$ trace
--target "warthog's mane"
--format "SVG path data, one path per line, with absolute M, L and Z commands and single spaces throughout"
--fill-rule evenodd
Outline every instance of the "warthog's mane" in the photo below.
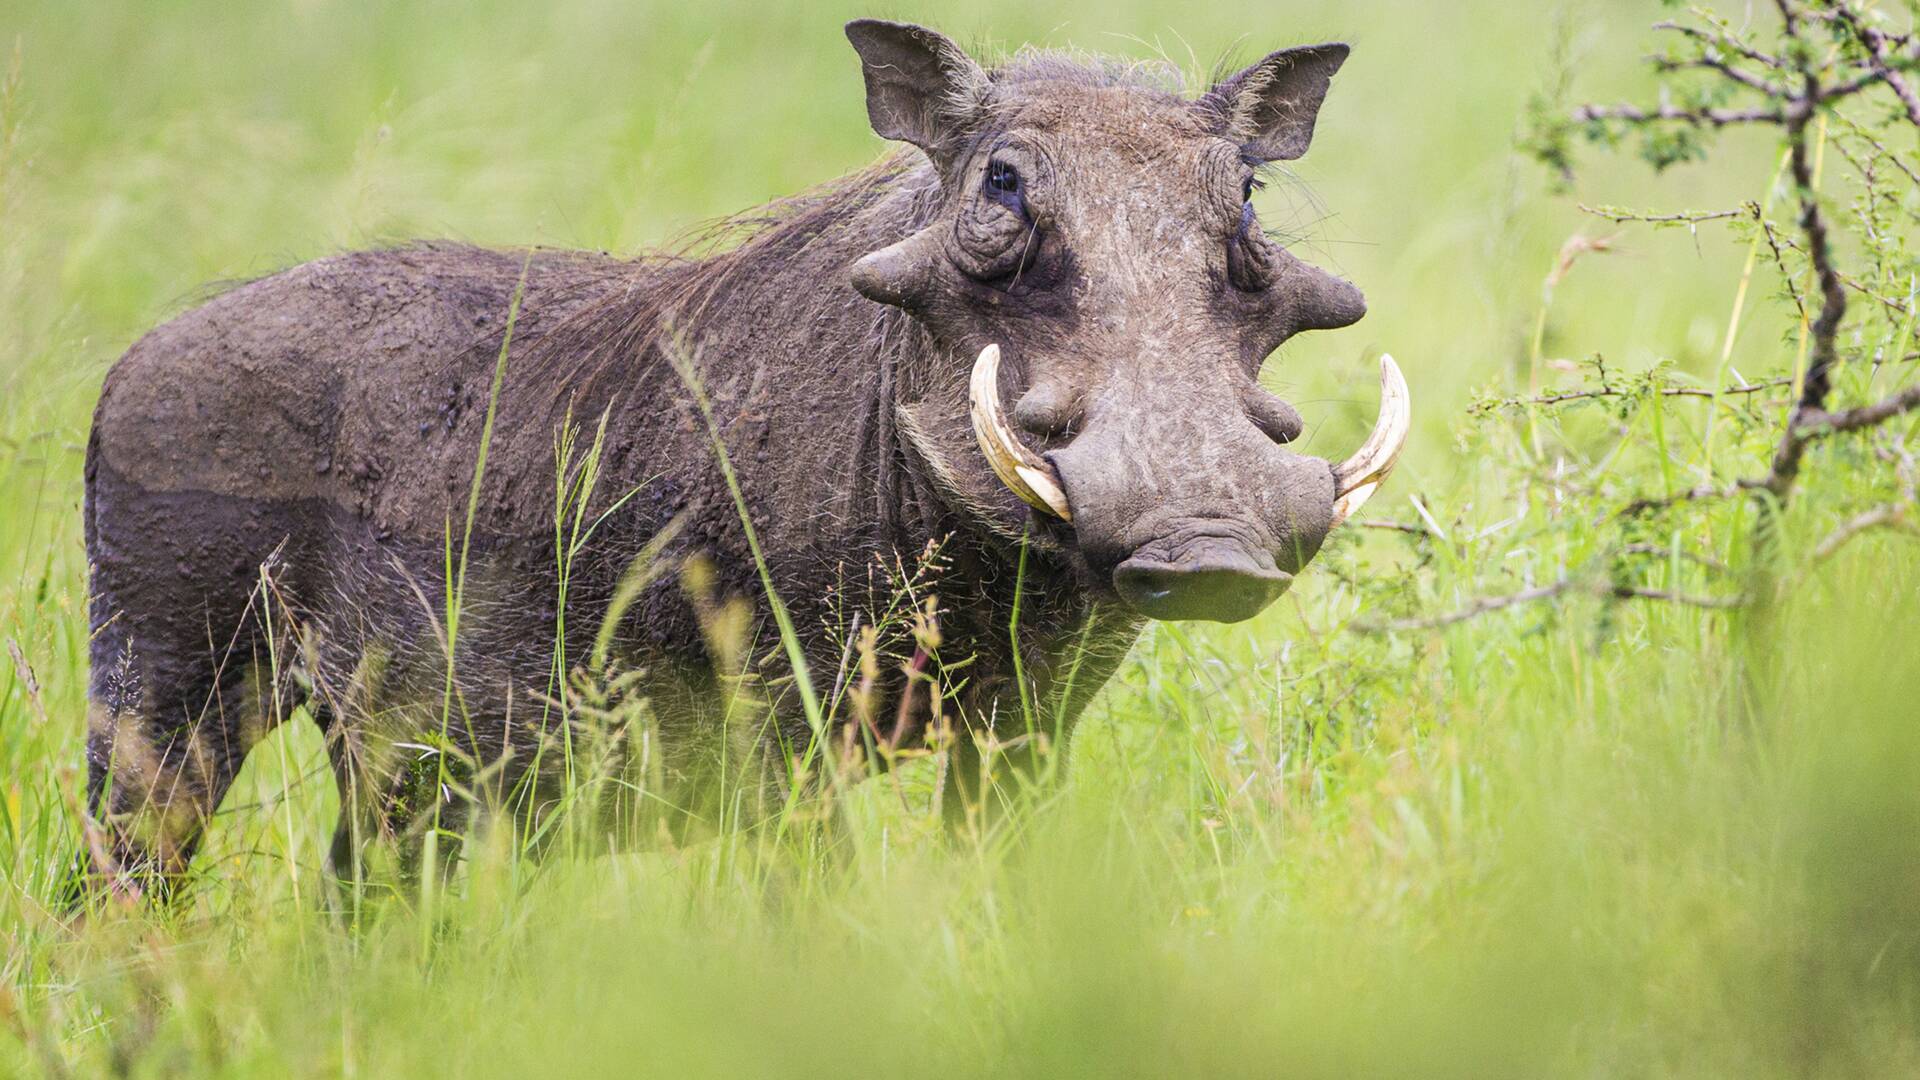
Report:
M 993 85 L 1006 86 L 1048 82 L 1095 88 L 1120 87 L 1150 92 L 1173 100 L 1189 95 L 1190 79 L 1182 67 L 1168 59 L 1128 59 L 1068 49 L 1023 47 L 988 73 Z
M 663 247 L 632 259 L 632 279 L 544 334 L 529 366 L 564 394 L 578 394 L 609 373 L 641 363 L 663 348 L 680 348 L 669 338 L 696 333 L 702 320 L 725 304 L 741 273 L 761 259 L 775 259 L 821 242 L 845 242 L 837 232 L 911 180 L 926 160 L 918 150 L 901 150 L 870 166 L 805 192 L 702 225 Z M 1049 83 L 1078 86 L 1124 86 L 1173 100 L 1188 97 L 1188 77 L 1173 60 L 1135 60 L 1027 46 L 990 69 L 991 86 L 1027 86 Z M 925 224 L 939 200 L 939 189 L 928 172 L 905 220 L 890 224 L 888 243 Z M 851 306 L 867 304 L 847 288 L 837 302 Z M 878 338 L 900 338 L 892 332 L 875 332 Z M 697 340 L 681 343 L 697 349 Z
M 701 323 L 723 311 L 746 276 L 817 245 L 869 244 L 847 252 L 850 258 L 903 237 L 929 222 L 940 201 L 939 187 L 921 152 L 907 149 L 813 189 L 702 225 L 667 245 L 631 258 L 627 280 L 545 331 L 530 346 L 522 371 L 551 394 L 550 407 L 599 410 L 644 366 L 657 362 L 674 349 L 698 351 Z M 1097 88 L 1125 87 L 1174 102 L 1190 98 L 1189 79 L 1178 65 L 1166 60 L 1129 60 L 1067 50 L 1023 47 L 987 72 L 992 86 L 1027 87 L 1048 83 Z M 850 287 L 795 298 L 794 321 L 806 321 L 842 308 L 871 322 L 874 350 L 902 348 L 911 337 L 895 325 L 906 317 L 890 309 L 877 317 Z M 899 218 L 882 222 L 870 219 L 875 207 L 897 193 Z
M 703 323 L 725 312 L 745 283 L 818 244 L 848 244 L 848 226 L 898 189 L 924 160 L 912 152 L 900 152 L 814 189 L 698 226 L 667 246 L 630 258 L 625 278 L 532 341 L 520 370 L 548 390 L 550 407 L 600 410 L 643 368 L 668 357 L 673 350 L 697 354 Z M 865 303 L 850 288 L 794 297 L 796 322 L 824 313 L 816 309 Z M 913 217 L 929 216 L 939 195 L 929 176 L 925 197 L 914 201 Z

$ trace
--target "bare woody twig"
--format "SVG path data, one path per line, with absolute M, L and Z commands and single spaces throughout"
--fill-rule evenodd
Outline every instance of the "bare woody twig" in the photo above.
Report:
M 1660 224 L 1697 224 L 1712 221 L 1756 216 L 1753 208 L 1746 207 L 1721 211 L 1685 211 L 1667 214 L 1646 214 L 1611 206 L 1590 206 L 1586 204 L 1578 204 L 1582 212 L 1618 223 L 1634 222 Z
M 1742 480 L 1726 485 L 1705 484 L 1677 492 L 1669 496 L 1639 498 L 1627 504 L 1614 516 L 1619 517 L 1630 517 L 1653 510 L 1684 503 L 1729 498 L 1755 487 L 1758 482 Z
M 1372 633 L 1435 629 L 1459 623 L 1480 615 L 1523 604 L 1559 596 L 1573 586 L 1573 581 L 1563 578 L 1551 584 L 1507 595 L 1480 598 L 1457 610 L 1436 616 L 1402 619 L 1383 622 L 1356 622 L 1352 628 L 1363 632 Z
M 1382 530 L 1395 531 L 1414 535 L 1429 536 L 1433 535 L 1432 530 L 1423 525 L 1392 520 L 1378 519 L 1358 522 L 1361 527 Z
M 1744 606 L 1747 602 L 1745 595 L 1717 596 L 1701 596 L 1637 586 L 1616 585 L 1603 590 L 1600 594 L 1617 599 L 1636 599 L 1664 602 L 1705 609 L 1730 610 Z
M 1918 531 L 1912 518 L 1912 506 L 1908 501 L 1880 506 L 1855 516 L 1838 527 L 1819 542 L 1811 552 L 1810 561 L 1817 564 L 1829 560 L 1856 537 L 1869 531 L 1885 528 L 1898 528 L 1910 531 Z
M 1690 58 L 1652 57 L 1652 62 L 1656 69 L 1665 72 L 1692 69 L 1711 70 L 1726 78 L 1771 96 L 1780 93 L 1780 87 L 1762 77 L 1715 58 L 1703 56 Z
M 1895 314 L 1903 316 L 1911 313 L 1908 305 L 1900 300 L 1878 293 L 1871 288 L 1836 269 L 1835 275 L 1844 286 L 1879 303 Z M 1806 250 L 1789 236 L 1780 234 L 1770 223 L 1765 223 L 1770 243 L 1776 244 L 1774 252 L 1777 264 L 1786 272 L 1784 261 L 1780 253 L 1781 246 L 1804 255 Z
M 1920 409 L 1920 384 L 1916 384 L 1877 402 L 1856 408 L 1834 412 L 1803 404 L 1796 409 L 1777 447 L 1768 477 L 1752 486 L 1761 488 L 1784 500 L 1796 479 L 1806 450 L 1812 443 L 1832 434 L 1855 431 L 1877 425 L 1904 413 Z
M 1721 50 L 1734 53 L 1764 66 L 1777 69 L 1785 66 L 1785 62 L 1776 56 L 1764 53 L 1726 34 L 1707 30 L 1671 21 L 1664 21 L 1653 24 L 1653 30 L 1677 33 Z
M 1494 408 L 1522 408 L 1530 406 L 1548 406 L 1579 400 L 1618 397 L 1636 397 L 1649 391 L 1643 389 L 1605 386 L 1591 389 L 1563 391 L 1527 398 L 1518 398 L 1489 403 L 1476 411 Z M 1723 388 L 1718 391 L 1695 387 L 1654 387 L 1651 392 L 1668 397 L 1691 397 L 1707 399 L 1750 394 L 1787 385 L 1793 382 L 1789 376 L 1752 383 L 1740 384 Z
M 1898 528 L 1920 536 L 1920 520 L 1915 519 L 1915 511 L 1920 508 L 1920 470 L 1913 455 L 1904 445 L 1889 452 L 1895 460 L 1901 495 L 1896 501 L 1877 507 L 1855 516 L 1837 528 L 1814 547 L 1810 561 L 1817 564 L 1831 558 L 1855 537 L 1876 529 Z
M 1668 558 L 1676 553 L 1666 544 L 1643 543 L 1628 544 L 1620 550 L 1623 555 L 1641 555 Z M 1730 572 L 1730 568 L 1726 563 L 1702 553 L 1682 549 L 1678 553 L 1679 557 L 1720 573 Z
M 1840 113 L 1836 113 L 1835 118 L 1848 129 L 1849 134 L 1865 143 L 1874 150 L 1880 159 L 1891 163 L 1916 186 L 1920 186 L 1920 173 L 1910 166 L 1895 152 L 1860 123 Z
M 1822 298 L 1820 310 L 1809 329 L 1810 343 L 1809 362 L 1796 412 L 1822 407 L 1830 390 L 1832 369 L 1837 361 L 1837 334 L 1847 306 L 1846 292 L 1833 266 L 1827 226 L 1813 176 L 1812 154 L 1808 145 L 1806 117 L 1788 122 L 1786 130 L 1791 171 L 1801 208 L 1800 225 Z M 1819 74 L 1809 71 L 1806 76 L 1807 98 L 1817 100 L 1820 93 Z
M 1460 608 L 1440 615 L 1376 622 L 1355 622 L 1353 628 L 1362 632 L 1381 633 L 1438 629 L 1457 624 L 1479 616 L 1516 606 L 1556 597 L 1571 591 L 1587 592 L 1597 596 L 1621 600 L 1633 599 L 1672 603 L 1705 609 L 1726 610 L 1741 607 L 1747 602 L 1744 596 L 1699 596 L 1638 586 L 1602 583 L 1584 583 L 1569 575 L 1549 584 L 1506 595 L 1479 598 Z
M 1608 106 L 1584 105 L 1575 110 L 1575 119 L 1581 123 L 1608 120 L 1642 123 L 1655 120 L 1681 121 L 1696 125 L 1719 127 L 1752 123 L 1779 124 L 1786 120 L 1783 110 L 1776 108 L 1724 109 L 1712 108 L 1686 109 L 1667 102 L 1650 111 L 1630 104 Z

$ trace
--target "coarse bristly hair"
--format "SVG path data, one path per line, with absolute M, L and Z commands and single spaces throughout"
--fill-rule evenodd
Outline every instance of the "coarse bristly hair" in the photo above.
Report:
M 677 335 L 691 331 L 726 297 L 730 285 L 758 260 L 801 248 L 866 211 L 908 179 L 924 161 L 915 151 L 895 151 L 873 164 L 802 193 L 700 225 L 667 246 L 631 258 L 624 281 L 531 341 L 522 371 L 550 391 L 549 406 L 558 409 L 592 403 L 596 411 L 608 400 L 610 374 L 633 375 L 635 365 L 655 363 Z M 937 192 L 930 187 L 919 213 L 930 214 Z

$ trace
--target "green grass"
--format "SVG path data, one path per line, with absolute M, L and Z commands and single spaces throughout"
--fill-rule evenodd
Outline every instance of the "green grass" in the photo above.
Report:
M 1778 150 L 1762 136 L 1732 137 L 1711 163 L 1654 177 L 1630 160 L 1596 161 L 1567 196 L 1512 152 L 1530 94 L 1552 81 L 1556 40 L 1573 50 L 1580 98 L 1646 95 L 1644 24 L 1668 13 L 1658 4 L 1174 4 L 887 6 L 976 42 L 1048 42 L 1190 62 L 1332 37 L 1356 42 L 1295 184 L 1272 184 L 1262 214 L 1367 291 L 1373 312 L 1358 326 L 1289 343 L 1266 374 L 1309 417 L 1309 452 L 1354 446 L 1371 417 L 1375 351 L 1399 357 L 1415 393 L 1416 440 L 1367 517 L 1438 523 L 1445 539 L 1350 532 L 1269 615 L 1237 628 L 1159 625 L 1142 641 L 1077 731 L 1065 787 L 1000 833 L 947 837 L 927 805 L 925 766 L 835 794 L 843 833 L 826 860 L 793 836 L 743 829 L 685 849 L 529 864 L 488 834 L 429 915 L 392 903 L 345 932 L 317 904 L 319 867 L 337 808 L 318 735 L 291 723 L 255 752 L 198 861 L 191 901 L 171 911 L 106 912 L 72 933 L 46 907 L 76 828 L 86 649 L 79 461 L 104 369 L 140 332 L 190 305 L 207 283 L 253 276 L 333 251 L 419 236 L 631 250 L 872 161 L 856 64 L 837 27 L 866 8 L 582 1 L 557 4 L 15 4 L 0 10 L 0 35 L 18 35 L 17 79 L 0 102 L 0 632 L 25 662 L 0 665 L 0 1073 L 175 1075 L 1457 1075 L 1911 1075 L 1920 1070 L 1920 676 L 1920 551 L 1897 531 L 1869 534 L 1804 573 L 1765 617 L 1569 593 L 1427 632 L 1360 634 L 1352 623 L 1439 612 L 1585 569 L 1688 595 L 1730 596 L 1756 575 L 1751 502 L 1649 521 L 1630 539 L 1663 553 L 1622 565 L 1597 511 L 1633 496 L 1764 471 L 1778 405 L 1650 395 L 1601 406 L 1475 415 L 1474 401 L 1579 380 L 1553 361 L 1602 354 L 1610 373 L 1708 384 L 1791 372 L 1798 340 L 1778 274 L 1724 230 L 1627 231 L 1542 291 L 1569 235 L 1612 233 L 1575 202 L 1714 208 L 1765 195 Z M 1861 439 L 1816 450 L 1774 553 L 1796 573 L 1839 519 L 1888 497 L 1894 481 Z M 1892 367 L 1842 377 L 1848 403 L 1913 378 Z M 1913 444 L 1912 418 L 1882 436 Z

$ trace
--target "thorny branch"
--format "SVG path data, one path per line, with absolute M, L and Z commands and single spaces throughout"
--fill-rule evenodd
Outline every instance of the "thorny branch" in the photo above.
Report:
M 1576 119 L 1583 122 L 1614 120 L 1639 123 L 1661 120 L 1684 121 L 1691 124 L 1718 127 L 1741 124 L 1768 123 L 1781 123 L 1786 115 L 1778 108 L 1756 108 L 1731 110 L 1707 107 L 1689 108 L 1666 102 L 1651 110 L 1627 104 L 1609 106 L 1582 105 L 1576 113 Z
M 1914 456 L 1903 449 L 1898 454 L 1897 470 L 1901 486 L 1900 496 L 1896 501 L 1868 510 L 1849 519 L 1815 545 L 1809 560 L 1815 564 L 1828 560 L 1855 537 L 1870 530 L 1893 527 L 1920 533 L 1920 520 L 1915 517 L 1916 510 L 1920 510 L 1920 469 L 1916 468 Z
M 1711 70 L 1728 79 L 1770 95 L 1778 93 L 1778 87 L 1767 79 L 1736 67 L 1731 64 L 1708 55 L 1699 57 L 1680 59 L 1661 57 L 1652 58 L 1652 62 L 1658 71 L 1667 72 L 1691 69 Z
M 1683 503 L 1719 500 L 1733 497 L 1751 489 L 1750 482 L 1744 480 L 1724 485 L 1705 484 L 1682 490 L 1667 496 L 1639 498 L 1623 506 L 1615 516 L 1624 518 Z
M 1772 468 L 1767 478 L 1758 485 L 1778 498 L 1784 499 L 1798 474 L 1805 451 L 1812 443 L 1832 434 L 1857 431 L 1878 425 L 1897 416 L 1920 408 L 1920 384 L 1916 384 L 1873 404 L 1836 412 L 1828 412 L 1817 405 L 1809 406 L 1804 403 L 1796 408 L 1774 456 Z
M 1814 563 L 1825 562 L 1855 537 L 1872 529 L 1890 527 L 1913 529 L 1912 502 L 1908 500 L 1874 508 L 1850 519 L 1816 545 L 1810 557 Z
M 1642 389 L 1608 386 L 1557 392 L 1530 397 L 1506 399 L 1475 406 L 1475 411 L 1486 411 L 1497 408 L 1523 408 L 1531 406 L 1550 406 L 1578 400 L 1619 397 L 1633 397 L 1645 392 L 1670 397 L 1693 397 L 1707 399 L 1751 394 L 1792 384 L 1792 377 L 1780 377 L 1751 383 L 1728 386 L 1717 391 L 1698 387 L 1664 386 Z
M 1731 52 L 1769 68 L 1778 69 L 1787 66 L 1780 58 L 1761 52 L 1750 45 L 1727 34 L 1671 21 L 1663 21 L 1654 24 L 1652 28 L 1657 31 L 1673 32 L 1689 38 L 1722 52 Z
M 1424 525 L 1384 519 L 1357 522 L 1361 527 L 1387 531 L 1395 531 L 1413 535 L 1428 536 L 1433 535 L 1431 530 Z
M 1894 314 L 1904 316 L 1912 313 L 1909 305 L 1901 300 L 1879 293 L 1869 286 L 1836 269 L 1834 273 L 1842 285 L 1878 303 Z M 1776 263 L 1785 271 L 1785 264 L 1782 249 L 1789 250 L 1805 255 L 1803 245 L 1786 235 L 1781 234 L 1770 223 L 1763 223 L 1772 246 Z
M 1829 219 L 1818 191 L 1818 150 L 1810 133 L 1816 119 L 1830 115 L 1918 186 L 1920 174 L 1857 122 L 1836 112 L 1837 103 L 1882 85 L 1897 99 L 1906 120 L 1920 128 L 1920 93 L 1911 81 L 1920 70 L 1920 38 L 1910 33 L 1888 33 L 1861 0 L 1775 0 L 1784 39 L 1778 52 L 1763 50 L 1722 23 L 1708 28 L 1664 21 L 1653 28 L 1680 37 L 1692 53 L 1651 58 L 1653 67 L 1662 73 L 1697 73 L 1719 82 L 1718 89 L 1677 104 L 1663 91 L 1658 105 L 1581 105 L 1571 115 L 1594 138 L 1612 138 L 1611 131 L 1638 129 L 1650 137 L 1648 157 L 1659 167 L 1692 156 L 1692 143 L 1654 140 L 1658 129 L 1702 130 L 1741 125 L 1778 125 L 1785 143 L 1799 238 L 1784 236 L 1754 202 L 1740 210 L 1651 214 L 1582 205 L 1581 210 L 1619 223 L 1684 224 L 1751 218 L 1758 223 L 1800 314 L 1807 363 L 1792 376 L 1740 384 L 1715 391 L 1686 387 L 1609 387 L 1547 393 L 1476 407 L 1536 407 L 1583 399 L 1640 395 L 1720 397 L 1789 385 L 1797 386 L 1765 475 L 1698 485 L 1660 497 L 1635 499 L 1612 516 L 1621 519 L 1664 507 L 1750 495 L 1760 500 L 1764 518 L 1755 543 L 1771 545 L 1778 517 L 1794 490 L 1810 447 L 1832 435 L 1867 430 L 1920 409 L 1920 383 L 1867 404 L 1839 410 L 1829 408 L 1851 288 L 1905 319 L 1902 335 L 1912 334 L 1913 303 L 1886 296 L 1841 272 L 1836 263 Z M 1442 615 L 1354 625 L 1369 632 L 1435 629 L 1500 610 L 1577 591 L 1620 599 L 1646 599 L 1707 608 L 1738 608 L 1759 595 L 1697 596 L 1599 580 L 1573 573 L 1551 584 L 1477 600 Z M 1826 561 L 1856 537 L 1875 529 L 1898 528 L 1920 534 L 1920 509 L 1912 455 L 1902 446 L 1894 451 L 1900 463 L 1901 498 L 1851 516 L 1812 548 L 1808 566 Z M 1804 300 L 1786 264 L 1783 247 L 1804 257 L 1814 281 Z M 1567 168 L 1563 143 L 1551 136 L 1537 144 L 1542 160 Z M 1758 103 L 1728 105 L 1728 95 L 1757 94 Z M 1861 170 L 1869 191 L 1867 217 L 1873 213 L 1871 168 Z M 1627 545 L 1653 555 L 1657 545 Z
M 1747 208 L 1719 211 L 1687 211 L 1665 214 L 1647 214 L 1610 206 L 1591 206 L 1580 203 L 1579 208 L 1582 212 L 1618 223 L 1697 224 L 1712 221 L 1747 217 L 1757 212 L 1757 208 Z
M 1847 288 L 1870 295 L 1904 315 L 1910 308 L 1845 277 L 1835 265 L 1828 220 L 1820 199 L 1809 129 L 1816 116 L 1835 102 L 1876 85 L 1886 85 L 1902 103 L 1911 122 L 1920 126 L 1920 98 L 1900 70 L 1920 63 L 1920 50 L 1911 34 L 1891 35 L 1878 28 L 1854 0 L 1776 0 L 1787 42 L 1778 54 L 1764 51 L 1720 29 L 1701 29 L 1667 21 L 1654 28 L 1678 34 L 1697 46 L 1696 56 L 1656 60 L 1659 70 L 1704 69 L 1741 88 L 1758 93 L 1767 104 L 1746 111 L 1758 121 L 1782 126 L 1798 213 L 1799 242 L 1779 235 L 1754 206 L 1749 209 L 1762 225 L 1777 262 L 1783 264 L 1781 244 L 1805 254 L 1813 274 L 1819 306 L 1807 321 L 1807 365 L 1799 377 L 1800 391 L 1788 414 L 1766 478 L 1737 481 L 1732 489 L 1765 492 L 1778 505 L 1789 497 L 1808 446 L 1828 434 L 1872 426 L 1920 406 L 1920 392 L 1913 387 L 1875 404 L 1838 413 L 1826 410 L 1835 368 L 1839 362 L 1838 335 L 1847 313 Z M 1609 110 L 1609 118 L 1641 126 L 1667 121 L 1718 126 L 1726 121 L 1727 110 L 1663 105 L 1657 112 Z M 1806 37 L 1810 22 L 1844 29 L 1856 47 L 1842 50 L 1831 60 Z M 1727 56 L 1739 56 L 1785 78 L 1777 81 L 1734 67 Z M 1736 211 L 1713 215 L 1640 216 L 1638 220 L 1696 221 L 1739 216 Z M 1684 499 L 1724 494 L 1726 489 L 1708 488 L 1686 493 Z M 1575 112 L 1577 121 L 1600 119 L 1592 108 Z
M 1846 293 L 1833 266 L 1826 219 L 1821 209 L 1806 132 L 1810 113 L 1801 113 L 1786 123 L 1791 172 L 1801 211 L 1800 224 L 1822 298 L 1821 309 L 1810 330 L 1811 352 L 1800 399 L 1788 427 L 1790 436 L 1801 412 L 1820 409 L 1830 392 L 1831 370 L 1836 361 L 1836 337 L 1847 306 Z M 1805 75 L 1806 99 L 1818 102 L 1821 90 L 1819 73 L 1809 70 Z
M 1698 596 L 1618 583 L 1586 582 L 1570 574 L 1550 584 L 1507 595 L 1481 598 L 1453 611 L 1439 615 L 1378 622 L 1355 622 L 1351 628 L 1366 633 L 1439 629 L 1485 614 L 1522 604 L 1556 597 L 1569 592 L 1585 592 L 1618 600 L 1637 599 L 1659 601 L 1709 609 L 1726 609 L 1740 606 L 1746 602 L 1743 596 Z
M 1869 66 L 1877 77 L 1890 87 L 1905 107 L 1909 120 L 1920 127 L 1920 97 L 1906 80 L 1891 67 L 1898 44 L 1877 28 L 1868 23 L 1849 6 L 1842 4 L 1837 6 L 1834 13 L 1843 22 L 1847 24 L 1866 46 L 1869 58 Z M 1911 64 L 1913 56 L 1900 58 Z

